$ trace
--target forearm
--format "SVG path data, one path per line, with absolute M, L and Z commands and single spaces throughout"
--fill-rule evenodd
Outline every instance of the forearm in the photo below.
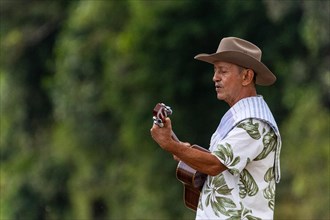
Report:
M 188 165 L 194 169 L 198 171 L 209 175 L 214 176 L 227 169 L 219 160 L 218 158 L 217 158 L 209 152 L 203 151 L 193 148 L 192 148 L 187 144 L 173 141 L 167 146 L 164 149 L 168 151 L 177 157 Z
M 155 125 L 151 128 L 151 135 L 155 141 L 159 144 L 160 147 L 167 151 L 171 153 L 178 158 L 194 169 L 206 174 L 214 176 L 227 169 L 218 159 L 217 157 L 208 152 L 201 151 L 193 148 L 191 148 L 190 144 L 185 143 L 177 141 L 172 138 L 173 135 L 170 118 L 166 118 L 164 123 L 164 127 L 160 128 L 159 126 Z

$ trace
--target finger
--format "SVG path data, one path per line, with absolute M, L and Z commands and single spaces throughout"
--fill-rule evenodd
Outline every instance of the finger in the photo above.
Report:
M 172 128 L 171 123 L 171 119 L 170 118 L 166 118 L 165 120 L 164 127 L 168 128 Z
M 173 159 L 177 161 L 180 161 L 180 158 L 175 155 L 173 155 Z
M 190 148 L 191 146 L 191 144 L 187 142 L 181 142 L 184 146 Z
M 153 137 L 154 136 L 157 128 L 153 127 L 150 129 L 150 133 Z
M 157 126 L 159 125 L 153 124 L 150 130 L 151 131 L 155 130 L 160 127 Z

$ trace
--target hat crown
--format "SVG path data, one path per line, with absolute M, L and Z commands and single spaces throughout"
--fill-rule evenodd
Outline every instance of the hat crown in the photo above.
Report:
M 222 52 L 227 52 L 231 51 L 234 52 L 238 52 L 246 54 L 250 56 L 259 61 L 261 61 L 261 58 L 262 52 L 259 47 L 258 47 L 250 42 L 247 41 L 239 38 L 233 37 L 228 37 L 222 39 L 217 50 L 217 53 Z

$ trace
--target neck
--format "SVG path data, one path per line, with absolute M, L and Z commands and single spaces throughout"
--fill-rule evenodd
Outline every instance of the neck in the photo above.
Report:
M 242 99 L 246 98 L 251 97 L 257 96 L 257 93 L 255 88 L 247 88 L 241 92 L 236 98 L 236 99 L 230 102 L 227 102 L 231 108 L 235 104 Z

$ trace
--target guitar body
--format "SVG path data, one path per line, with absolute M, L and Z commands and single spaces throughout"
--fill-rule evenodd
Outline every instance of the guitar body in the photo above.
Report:
M 183 197 L 185 206 L 190 209 L 194 211 L 198 210 L 197 209 L 198 204 L 201 191 L 200 189 L 192 187 L 193 186 L 189 186 L 185 184 L 184 185 L 184 192 Z
M 182 182 L 184 186 L 184 201 L 186 206 L 191 209 L 195 211 L 197 210 L 197 208 L 199 200 L 200 193 L 207 177 L 207 174 L 202 173 L 192 168 L 186 164 L 182 161 L 181 160 L 178 164 L 176 171 L 176 175 L 178 180 Z M 194 145 L 191 147 L 202 151 L 209 152 L 209 151 L 197 145 Z

